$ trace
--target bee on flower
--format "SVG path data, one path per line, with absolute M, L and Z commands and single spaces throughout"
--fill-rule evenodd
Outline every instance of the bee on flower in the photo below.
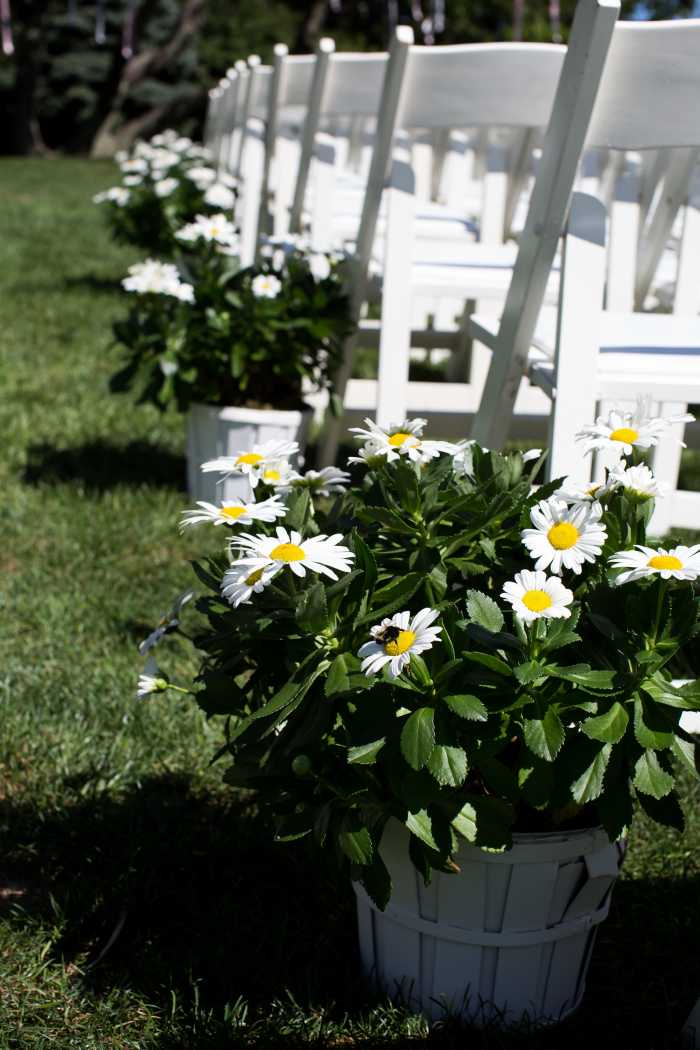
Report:
M 550 568 L 553 573 L 560 574 L 564 567 L 580 574 L 585 562 L 593 563 L 600 554 L 607 537 L 606 526 L 601 523 L 602 507 L 600 503 L 594 502 L 588 505 L 583 503 L 572 506 L 554 497 L 541 501 L 532 508 L 530 514 L 533 528 L 523 530 L 521 538 L 531 557 L 535 559 L 535 569 L 540 570 Z
M 369 677 L 379 673 L 387 664 L 391 678 L 397 678 L 409 663 L 412 655 L 416 655 L 431 649 L 443 628 L 431 626 L 439 616 L 439 612 L 428 607 L 421 610 L 412 618 L 409 610 L 397 613 L 390 618 L 386 618 L 370 629 L 371 640 L 363 644 L 358 652 L 358 657 L 362 660 L 361 670 Z
M 205 501 L 197 501 L 198 509 L 185 510 L 180 525 L 180 532 L 190 526 L 209 521 L 215 525 L 250 525 L 257 521 L 270 523 L 287 514 L 287 508 L 281 501 L 281 497 L 277 495 L 258 503 L 240 500 L 222 502 L 217 506 Z

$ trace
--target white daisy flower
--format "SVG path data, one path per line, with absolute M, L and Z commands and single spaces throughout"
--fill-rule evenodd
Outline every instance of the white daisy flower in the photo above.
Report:
M 473 473 L 473 449 L 476 443 L 474 440 L 462 440 L 456 443 L 456 450 L 453 456 L 453 469 L 456 476 L 461 477 L 471 477 Z
M 541 501 L 532 508 L 530 515 L 534 528 L 524 530 L 521 534 L 522 541 L 535 561 L 535 569 L 540 570 L 551 568 L 552 573 L 560 574 L 564 567 L 580 574 L 585 562 L 593 562 L 600 554 L 607 537 L 606 527 L 600 522 L 602 506 L 595 502 L 589 505 L 581 504 L 570 507 L 563 501 L 550 498 Z
M 143 182 L 143 176 L 136 174 L 131 175 L 127 175 L 123 178 L 123 182 L 125 186 L 131 187 L 141 185 Z
M 385 458 L 381 451 L 379 443 L 368 442 L 359 450 L 357 455 L 348 457 L 347 464 L 359 464 L 369 469 L 373 469 L 382 465 L 386 462 Z
M 150 694 L 164 691 L 168 689 L 168 681 L 163 677 L 155 660 L 151 655 L 146 661 L 143 672 L 139 677 L 137 685 L 137 698 L 141 699 Z
M 119 165 L 121 172 L 128 174 L 138 174 L 142 175 L 148 173 L 148 164 L 145 159 L 138 157 L 124 159 Z
M 262 568 L 253 569 L 247 564 L 236 563 L 223 576 L 221 587 L 222 596 L 231 603 L 235 609 L 242 604 L 248 604 L 253 593 L 262 593 L 276 574 L 276 570 L 266 571 Z
M 170 610 L 161 618 L 156 627 L 139 646 L 139 654 L 144 655 L 159 642 L 164 635 L 173 630 L 180 624 L 180 616 L 182 608 L 194 597 L 194 590 L 188 589 L 180 594 L 175 600 Z
M 291 491 L 291 482 L 301 476 L 291 467 L 288 461 L 284 459 L 268 461 L 260 471 L 259 478 L 260 482 L 283 493 Z
M 171 150 L 163 149 L 158 149 L 151 152 L 150 157 L 151 168 L 154 174 L 157 172 L 162 171 L 179 163 L 181 159 L 179 155 Z
M 338 572 L 348 572 L 356 555 L 346 547 L 341 545 L 342 534 L 320 535 L 305 539 L 296 531 L 289 532 L 281 526 L 276 526 L 276 537 L 267 537 L 244 534 L 232 541 L 232 549 L 242 552 L 235 565 L 250 567 L 251 572 L 256 569 L 281 571 L 286 564 L 296 576 L 305 577 L 307 570 L 325 575 L 334 580 L 338 579 Z
M 667 550 L 662 548 L 656 549 L 641 545 L 632 550 L 618 552 L 609 559 L 610 567 L 624 569 L 615 580 L 618 585 L 659 574 L 662 579 L 696 580 L 700 575 L 700 543 L 690 547 L 682 545 Z
M 622 486 L 633 495 L 643 500 L 663 497 L 667 488 L 665 484 L 657 480 L 648 466 L 643 464 L 627 467 L 622 463 L 618 463 L 610 470 L 607 488 Z
M 334 466 L 329 466 L 320 471 L 308 470 L 302 475 L 298 474 L 291 480 L 291 487 L 295 489 L 308 489 L 314 496 L 328 497 L 333 494 L 345 493 L 351 474 Z
M 117 151 L 114 156 L 114 160 L 120 167 L 128 158 L 128 152 L 122 149 Z
M 194 298 L 194 286 L 182 282 L 176 266 L 169 263 L 163 263 L 156 260 L 148 259 L 143 262 L 132 265 L 128 270 L 129 276 L 123 279 L 121 283 L 123 288 L 127 291 L 139 294 L 159 294 L 173 296 L 184 301 L 192 302 Z
M 178 153 L 184 153 L 189 151 L 193 144 L 192 140 L 190 138 L 183 136 L 179 136 L 170 142 L 169 148 Z
M 260 274 L 255 277 L 251 283 L 251 290 L 254 297 L 272 299 L 276 298 L 279 294 L 282 288 L 282 282 L 275 276 L 271 274 Z
M 574 599 L 573 592 L 564 586 L 558 576 L 548 576 L 542 571 L 524 570 L 516 574 L 515 579 L 504 584 L 501 598 L 510 603 L 516 616 L 524 622 L 531 622 L 540 618 L 569 618 L 571 614 L 569 607 Z
M 198 510 L 194 509 L 185 511 L 182 518 L 180 526 L 181 531 L 190 526 L 205 522 L 211 522 L 215 525 L 250 525 L 257 521 L 270 523 L 286 514 L 288 510 L 277 495 L 258 503 L 241 500 L 221 502 L 219 506 L 203 501 L 197 501 Z
M 252 488 L 256 487 L 266 468 L 276 469 L 280 460 L 285 460 L 299 452 L 299 446 L 297 442 L 278 441 L 274 440 L 259 444 L 254 444 L 252 449 L 240 451 L 232 456 L 221 457 L 203 463 L 200 469 L 204 472 L 219 472 L 227 476 L 234 474 L 247 474 Z
M 582 482 L 570 476 L 565 478 L 561 486 L 554 494 L 554 498 L 573 505 L 582 504 L 592 504 L 605 492 L 609 491 L 611 487 L 608 482 L 602 480 L 591 482 Z
M 530 462 L 534 461 L 540 458 L 543 450 L 540 448 L 533 448 L 522 453 L 522 460 L 524 464 Z
M 214 168 L 203 166 L 195 166 L 188 169 L 185 173 L 186 177 L 196 184 L 198 189 L 203 190 L 212 185 L 217 181 L 217 173 Z
M 308 263 L 309 269 L 314 279 L 319 282 L 328 278 L 331 273 L 331 264 L 327 254 L 316 252 L 308 256 Z
M 440 616 L 439 611 L 429 608 L 424 608 L 411 619 L 410 611 L 403 611 L 383 620 L 380 624 L 370 629 L 372 640 L 362 645 L 357 654 L 362 659 L 361 670 L 369 677 L 381 671 L 384 666 L 389 665 L 389 675 L 396 679 L 409 663 L 412 654 L 418 654 L 430 649 L 437 640 L 442 628 L 429 626 Z
M 154 183 L 154 190 L 157 197 L 162 198 L 169 196 L 178 188 L 179 180 L 173 177 L 169 177 L 159 180 Z
M 159 366 L 162 372 L 166 377 L 170 377 L 176 374 L 179 370 L 178 362 L 161 358 L 159 361 Z
M 164 131 L 156 134 L 150 139 L 150 143 L 154 146 L 162 147 L 171 145 L 178 137 L 178 133 L 173 129 L 165 129 Z
M 207 205 L 221 209 L 231 209 L 234 207 L 236 198 L 232 190 L 218 182 L 207 188 L 204 194 L 204 201 Z
M 95 195 L 92 199 L 94 203 L 102 203 L 106 201 L 113 203 L 120 207 L 125 205 L 130 198 L 131 194 L 129 190 L 123 187 L 112 187 Z
M 209 217 L 201 215 L 197 216 L 193 222 L 186 225 L 176 232 L 175 237 L 184 242 L 195 242 L 199 240 L 203 240 L 208 243 L 214 243 L 233 248 L 238 247 L 238 235 L 235 227 L 223 213 L 218 213 Z
M 365 421 L 367 428 L 350 428 L 350 432 L 358 435 L 357 440 L 364 440 L 371 456 L 383 455 L 389 463 L 405 455 L 413 462 L 426 463 L 443 453 L 454 455 L 460 451 L 458 446 L 448 442 L 424 440 L 421 436 L 427 421 L 423 419 L 417 419 L 399 424 L 392 424 L 386 429 L 381 427 L 367 417 Z
M 693 422 L 694 418 L 690 413 L 663 418 L 649 416 L 649 399 L 639 399 L 633 412 L 624 412 L 617 409 L 612 410 L 607 417 L 598 417 L 595 423 L 582 428 L 576 435 L 576 440 L 584 442 L 584 452 L 603 451 L 613 451 L 619 456 L 631 454 L 634 448 L 648 449 L 656 445 L 669 426 L 675 423 Z

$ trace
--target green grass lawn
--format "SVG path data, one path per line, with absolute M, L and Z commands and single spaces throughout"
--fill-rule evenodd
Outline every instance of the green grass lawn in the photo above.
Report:
M 335 887 L 303 847 L 275 846 L 250 800 L 221 788 L 219 769 L 207 765 L 221 732 L 185 703 L 160 699 L 138 704 L 133 694 L 141 663 L 135 646 L 174 595 L 190 583 L 189 557 L 202 548 L 203 536 L 180 538 L 176 527 L 184 495 L 183 420 L 108 394 L 107 381 L 115 361 L 109 323 L 124 308 L 117 282 L 135 256 L 109 243 L 91 195 L 114 179 L 111 166 L 68 159 L 0 161 L 0 282 L 0 432 L 3 436 L 0 577 L 0 1050 L 152 1050 L 198 1050 L 250 1046 L 381 1046 L 581 1048 L 598 1044 L 652 1050 L 677 1046 L 680 1026 L 700 991 L 700 834 L 697 785 L 685 788 L 689 830 L 684 838 L 637 821 L 609 920 L 600 931 L 585 1004 L 579 1014 L 558 1031 L 509 1037 L 465 1030 L 447 1022 L 433 1028 L 377 995 L 360 980 L 351 889 Z M 186 675 L 193 658 L 182 642 L 175 669 Z

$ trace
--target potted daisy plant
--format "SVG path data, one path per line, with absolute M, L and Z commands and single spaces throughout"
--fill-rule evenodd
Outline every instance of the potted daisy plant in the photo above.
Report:
M 455 444 L 427 439 L 424 419 L 385 429 L 370 422 L 355 433 L 362 445 L 350 462 L 353 476 L 290 476 L 273 486 L 258 467 L 256 499 L 204 505 L 184 515 L 183 528 L 207 521 L 230 535 L 222 553 L 195 566 L 202 590 L 196 604 L 204 623 L 193 636 L 203 658 L 195 684 L 178 684 L 152 666 L 141 695 L 188 688 L 206 715 L 226 719 L 226 735 L 217 755 L 229 784 L 255 790 L 282 843 L 306 837 L 333 858 L 340 874 L 354 880 L 362 967 L 394 993 L 398 985 L 430 1017 L 449 1007 L 476 1023 L 558 1022 L 579 1005 L 594 933 L 606 916 L 635 805 L 664 825 L 684 826 L 675 783 L 680 770 L 697 777 L 696 742 L 684 727 L 684 714 L 700 709 L 696 651 L 689 643 L 698 629 L 699 545 L 658 547 L 645 537 L 658 488 L 649 468 L 636 461 L 642 433 L 652 447 L 669 422 L 650 419 L 605 431 L 601 422 L 579 435 L 585 448 L 619 453 L 594 487 L 571 478 L 535 485 L 544 458 L 539 452 L 499 454 L 466 441 Z
M 110 383 L 114 392 L 140 387 L 140 401 L 151 401 L 163 410 L 172 404 L 187 415 L 188 490 L 193 497 L 210 502 L 218 496 L 249 495 L 264 464 L 274 471 L 276 461 L 292 456 L 300 464 L 313 413 L 304 398 L 313 392 L 329 391 L 343 341 L 350 328 L 350 316 L 337 256 L 312 251 L 303 243 L 270 244 L 258 265 L 241 268 L 238 255 L 238 235 L 232 222 L 222 213 L 211 216 L 200 215 L 176 232 L 179 253 L 175 265 L 149 261 L 132 268 L 123 286 L 138 297 L 127 318 L 115 324 L 115 336 L 126 350 L 126 362 Z

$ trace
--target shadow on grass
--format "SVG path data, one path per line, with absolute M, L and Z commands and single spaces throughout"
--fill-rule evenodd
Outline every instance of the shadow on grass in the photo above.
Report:
M 66 290 L 84 290 L 99 294 L 104 293 L 111 295 L 118 292 L 122 293 L 121 283 L 122 277 L 101 277 L 92 273 L 68 277 L 64 278 L 63 285 Z
M 160 446 L 136 439 L 121 447 L 99 439 L 74 448 L 58 449 L 47 443 L 30 446 L 23 478 L 28 484 L 80 482 L 89 490 L 104 491 L 120 485 L 136 486 L 146 484 L 155 487 L 185 491 L 186 464 L 184 458 Z
M 41 916 L 63 932 L 51 950 L 54 959 L 78 965 L 76 978 L 96 998 L 116 987 L 130 987 L 170 1017 L 177 1002 L 177 1015 L 154 1044 L 161 1050 L 210 1050 L 243 1046 L 407 1045 L 406 1014 L 384 1008 L 367 1018 L 377 999 L 359 976 L 352 893 L 320 868 L 303 842 L 276 845 L 256 809 L 241 797 L 203 794 L 182 777 L 153 777 L 116 800 L 101 793 L 48 813 L 12 801 L 0 804 L 4 881 L 14 887 L 28 886 L 19 906 L 6 909 L 5 918 L 20 926 Z M 428 1040 L 410 1038 L 410 1046 L 568 1049 L 590 1047 L 594 1041 L 645 1050 L 676 1050 L 680 1028 L 697 994 L 697 929 L 700 916 L 700 878 L 621 881 L 616 890 L 610 918 L 601 930 L 582 1011 L 557 1030 L 515 1034 L 467 1032 L 452 1021 L 436 1025 Z M 91 789 L 85 778 L 66 784 L 67 794 L 75 798 Z

